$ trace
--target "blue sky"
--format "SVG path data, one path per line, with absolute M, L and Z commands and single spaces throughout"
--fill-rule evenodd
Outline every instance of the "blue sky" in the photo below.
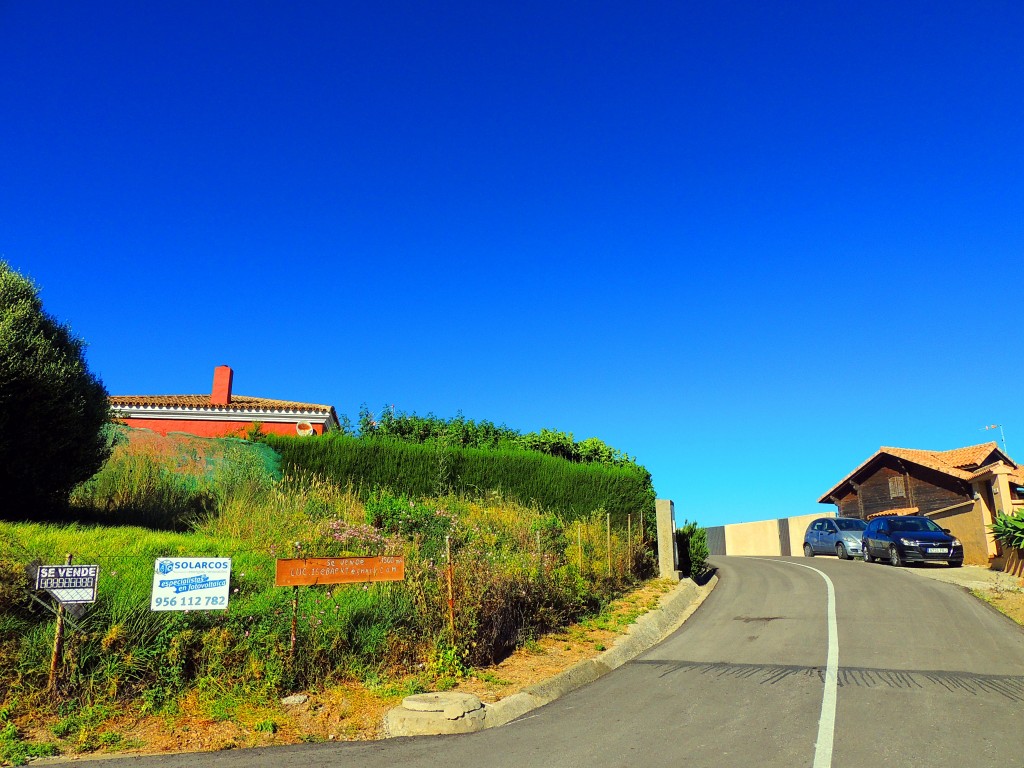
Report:
M 600 438 L 649 467 L 659 496 L 676 500 L 677 516 L 709 525 L 829 510 L 816 499 L 881 445 L 945 449 L 991 440 L 983 425 L 1002 423 L 1011 456 L 1024 457 L 1020 292 L 1024 247 L 1024 5 L 1017 2 L 867 2 L 856 3 L 381 3 L 0 3 L 0 258 L 38 282 L 46 308 L 88 342 L 88 361 L 112 394 L 207 393 L 217 363 L 235 368 L 235 393 L 328 403 L 355 419 L 360 404 L 491 420 L 525 431 L 546 427 Z

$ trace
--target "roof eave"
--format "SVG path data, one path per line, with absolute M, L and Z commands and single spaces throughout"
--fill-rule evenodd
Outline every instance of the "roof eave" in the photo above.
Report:
M 968 480 L 971 473 L 955 468 L 944 468 L 935 465 L 925 464 L 918 460 L 895 452 L 901 449 L 883 446 L 864 462 L 856 468 L 819 499 L 818 503 L 835 503 L 832 499 L 845 485 L 852 482 L 855 476 L 870 465 L 874 460 L 883 455 L 891 456 L 901 462 L 909 463 L 922 468 L 941 473 L 961 481 Z
M 884 449 L 880 449 L 859 465 L 834 486 L 819 499 L 818 503 L 830 504 L 835 503 L 832 499 L 842 487 L 851 481 L 860 471 L 868 466 L 873 461 L 882 454 Z
M 184 420 L 199 421 L 221 421 L 244 422 L 259 421 L 273 423 L 288 423 L 296 421 L 308 421 L 313 423 L 324 424 L 326 428 L 338 428 L 338 420 L 333 408 L 328 411 L 307 409 L 230 408 L 213 406 L 200 408 L 160 406 L 142 406 L 110 405 L 117 418 L 128 419 Z

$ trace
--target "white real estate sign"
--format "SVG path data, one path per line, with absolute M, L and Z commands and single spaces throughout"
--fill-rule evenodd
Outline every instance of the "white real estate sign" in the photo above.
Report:
M 197 610 L 224 610 L 228 607 L 231 558 L 222 558 L 199 557 L 195 558 L 160 558 L 155 561 L 151 606 L 152 611 Z

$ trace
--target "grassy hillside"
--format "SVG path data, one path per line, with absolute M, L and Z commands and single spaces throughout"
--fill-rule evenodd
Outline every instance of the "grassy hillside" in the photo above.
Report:
M 538 635 L 595 610 L 652 570 L 651 546 L 637 525 L 607 529 L 604 511 L 572 507 L 572 520 L 538 503 L 507 499 L 500 492 L 411 495 L 391 489 L 338 483 L 321 474 L 283 475 L 267 445 L 179 436 L 167 438 L 134 431 L 116 449 L 102 471 L 73 495 L 75 522 L 0 522 L 0 707 L 100 707 L 132 701 L 149 711 L 172 710 L 183 697 L 267 699 L 344 680 L 375 680 L 413 672 L 419 690 L 444 687 L 470 667 L 491 662 Z M 55 616 L 30 596 L 26 565 L 62 563 L 69 552 L 76 563 L 100 565 L 97 602 L 70 622 L 57 695 L 44 694 Z M 155 613 L 149 610 L 153 563 L 158 556 L 231 556 L 230 603 L 226 611 Z M 277 557 L 402 555 L 407 573 L 403 582 L 292 588 L 274 587 L 274 565 Z M 451 544 L 453 613 L 448 612 L 447 544 Z M 296 654 L 291 654 L 292 597 L 297 600 Z M 32 595 L 48 603 L 46 592 Z

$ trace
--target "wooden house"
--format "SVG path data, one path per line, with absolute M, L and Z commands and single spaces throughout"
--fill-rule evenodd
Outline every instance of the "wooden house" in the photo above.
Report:
M 1024 470 L 999 449 L 995 441 L 946 451 L 935 451 L 889 447 L 882 447 L 821 497 L 819 503 L 836 505 L 839 515 L 864 519 L 889 514 L 914 514 L 927 516 L 959 538 L 964 544 L 965 562 L 986 565 L 998 561 L 1002 554 L 999 544 L 992 537 L 988 528 L 997 513 L 1013 514 L 1024 510 Z

